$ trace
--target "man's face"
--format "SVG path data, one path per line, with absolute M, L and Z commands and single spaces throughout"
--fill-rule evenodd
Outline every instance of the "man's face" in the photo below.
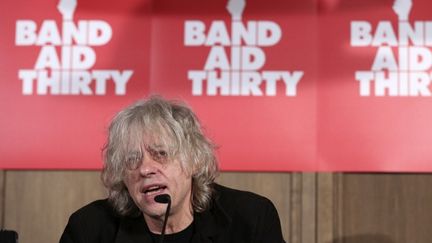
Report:
M 181 217 L 192 214 L 191 196 L 192 186 L 192 178 L 181 166 L 180 162 L 176 159 L 169 159 L 165 150 L 155 147 L 143 149 L 143 154 L 139 158 L 140 162 L 136 162 L 136 166 L 126 170 L 124 182 L 133 200 L 143 213 L 145 217 L 160 218 L 164 216 L 167 205 L 155 202 L 154 197 L 161 194 L 170 194 L 172 203 L 170 215 L 177 215 Z M 132 154 L 132 160 L 134 159 Z

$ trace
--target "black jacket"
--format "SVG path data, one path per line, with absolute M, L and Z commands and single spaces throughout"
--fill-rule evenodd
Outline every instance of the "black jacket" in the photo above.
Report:
M 194 218 L 194 222 L 195 232 L 192 241 L 194 243 L 284 243 L 280 222 L 276 209 L 270 200 L 255 194 L 248 192 L 240 191 L 228 188 L 215 184 L 215 190 L 212 203 L 209 209 L 201 213 L 195 213 Z M 152 243 L 150 236 L 147 232 L 145 222 L 143 217 L 122 217 L 117 215 L 107 200 L 98 200 L 80 209 L 71 216 L 62 236 L 59 243 Z

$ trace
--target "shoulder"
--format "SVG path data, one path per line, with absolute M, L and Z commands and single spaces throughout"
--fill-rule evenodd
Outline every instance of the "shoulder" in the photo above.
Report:
M 82 221 L 115 221 L 117 217 L 117 216 L 114 210 L 109 203 L 107 199 L 102 199 L 104 200 L 100 200 L 94 201 L 90 203 L 79 209 L 71 215 L 70 219 L 74 219 Z
M 214 193 L 216 204 L 228 215 L 232 218 L 243 221 L 250 222 L 254 222 L 264 220 L 274 220 L 279 221 L 278 213 L 273 203 L 269 199 L 265 197 L 252 192 L 244 191 L 230 188 L 216 184 L 214 186 Z
M 217 184 L 214 185 L 215 195 L 216 199 L 221 206 L 225 209 L 233 208 L 234 206 L 240 209 L 248 210 L 248 209 L 256 212 L 257 209 L 274 206 L 273 204 L 269 199 L 265 197 L 252 192 L 239 190 L 227 187 Z
M 229 219 L 232 230 L 234 235 L 242 235 L 247 238 L 246 242 L 275 242 L 279 243 L 284 242 L 281 227 L 279 216 L 273 203 L 266 197 L 251 192 L 238 190 L 215 184 L 214 186 L 215 200 L 219 212 L 224 212 Z
M 61 243 L 65 242 L 97 242 L 96 239 L 99 239 L 112 236 L 113 237 L 119 222 L 119 218 L 107 200 L 98 200 L 90 203 L 74 212 L 70 217 L 60 241 Z

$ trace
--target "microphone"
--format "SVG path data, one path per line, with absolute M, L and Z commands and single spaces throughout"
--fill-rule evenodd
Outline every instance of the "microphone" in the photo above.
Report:
M 170 203 L 171 199 L 169 195 L 167 194 L 161 194 L 156 196 L 155 196 L 154 200 L 159 203 L 165 204 Z
M 171 201 L 171 197 L 167 194 L 162 194 L 155 196 L 154 200 L 159 203 L 166 204 L 168 204 L 167 207 L 164 220 L 163 226 L 160 238 L 159 243 L 163 243 L 164 236 L 169 213 L 170 213 Z

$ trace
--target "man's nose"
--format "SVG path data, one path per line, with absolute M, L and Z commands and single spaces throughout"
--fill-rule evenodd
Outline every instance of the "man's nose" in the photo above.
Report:
M 159 168 L 159 163 L 151 158 L 151 156 L 150 156 L 146 153 L 139 168 L 139 172 L 141 176 L 148 177 L 154 175 L 158 172 Z

